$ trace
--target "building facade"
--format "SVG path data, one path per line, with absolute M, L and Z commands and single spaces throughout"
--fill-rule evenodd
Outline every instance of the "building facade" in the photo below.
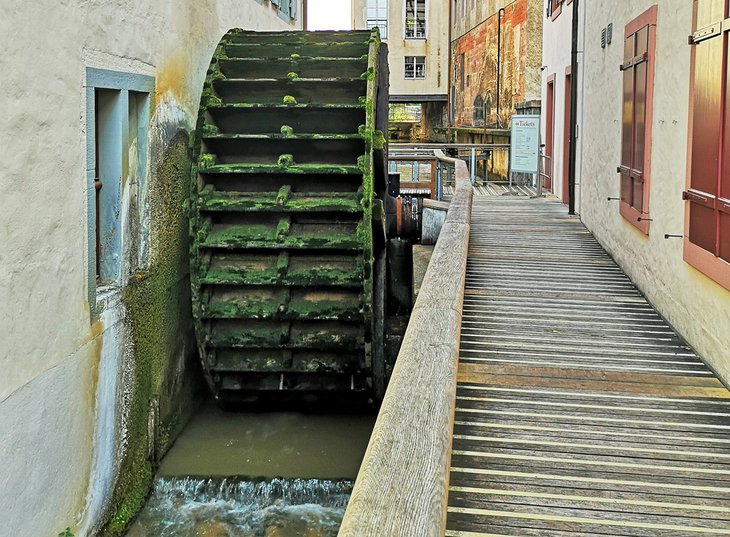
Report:
M 576 208 L 585 224 L 654 305 L 727 384 L 730 380 L 730 160 L 730 113 L 727 108 L 728 55 L 723 55 L 728 28 L 720 22 L 730 17 L 729 0 L 637 0 L 607 3 L 581 2 L 579 17 L 579 66 L 577 74 L 565 72 L 570 63 L 570 47 L 571 3 L 547 0 L 544 39 L 546 73 L 543 78 L 543 125 L 553 129 L 554 189 L 560 194 L 566 163 L 565 139 L 567 75 L 575 75 L 578 92 L 576 140 L 577 162 Z
M 545 145 L 544 152 L 546 156 L 545 170 L 549 178 L 545 178 L 545 188 L 553 193 L 567 204 L 569 200 L 568 161 L 570 146 L 569 132 L 572 74 L 571 69 L 572 21 L 572 0 L 559 3 L 553 0 L 546 0 L 543 24 L 545 35 L 543 43 L 542 80 L 542 141 Z M 584 27 L 579 26 L 579 43 L 583 42 Z M 583 19 L 584 6 L 581 2 L 578 6 L 580 11 L 579 20 Z M 575 196 L 579 198 L 581 184 L 575 184 Z M 579 91 L 576 96 L 579 102 L 583 96 Z M 576 109 L 582 110 L 580 103 Z
M 448 91 L 449 37 L 449 0 L 351 0 L 353 29 L 379 28 L 382 38 L 388 44 L 390 101 L 394 103 L 420 104 L 422 108 L 421 131 L 419 137 L 432 139 L 436 132 L 445 129 Z
M 451 56 L 450 115 L 451 125 L 456 128 L 485 127 L 503 128 L 509 125 L 509 119 L 519 105 L 528 101 L 540 101 L 540 75 L 542 40 L 542 0 L 491 0 L 485 1 L 463 0 L 453 0 L 451 19 Z
M 69 526 L 76 535 L 119 535 L 146 497 L 154 465 L 174 439 L 193 407 L 197 386 L 186 373 L 199 367 L 192 335 L 189 295 L 187 209 L 190 175 L 188 147 L 210 58 L 222 35 L 232 26 L 253 30 L 301 30 L 302 0 L 165 0 L 147 2 L 127 1 L 99 3 L 44 1 L 24 4 L 4 14 L 0 26 L 5 60 L 0 85 L 4 98 L 2 143 L 8 157 L 0 163 L 2 255 L 0 277 L 0 467 L 0 534 L 18 536 L 54 536 Z

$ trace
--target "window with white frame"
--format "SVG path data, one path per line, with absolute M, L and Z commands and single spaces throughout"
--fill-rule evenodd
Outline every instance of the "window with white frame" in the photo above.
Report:
M 421 39 L 426 37 L 426 23 L 425 0 L 406 0 L 405 13 L 405 37 L 408 38 Z
M 405 79 L 425 79 L 425 56 L 405 56 Z
M 387 39 L 388 27 L 388 22 L 387 18 L 388 14 L 388 0 L 367 0 L 366 13 L 366 24 L 368 29 L 379 28 L 381 39 Z

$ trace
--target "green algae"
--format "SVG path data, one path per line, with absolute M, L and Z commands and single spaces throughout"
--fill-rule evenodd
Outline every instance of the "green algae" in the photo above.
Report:
M 381 151 L 385 149 L 386 143 L 384 133 L 380 130 L 375 130 L 372 137 L 372 146 L 374 150 L 379 150 Z
M 127 384 L 131 389 L 126 396 L 126 423 L 125 448 L 120 463 L 119 477 L 109 502 L 113 516 L 100 534 L 104 537 L 119 537 L 146 499 L 156 464 L 169 447 L 200 399 L 200 388 L 195 381 L 196 377 L 186 373 L 196 367 L 192 338 L 192 321 L 189 303 L 187 214 L 182 207 L 188 193 L 187 170 L 191 167 L 187 149 L 187 135 L 180 133 L 173 138 L 164 151 L 159 166 L 151 176 L 149 196 L 151 215 L 151 236 L 155 238 L 148 269 L 133 275 L 124 287 L 123 300 L 132 343 L 132 359 L 129 363 L 131 378 Z M 160 416 L 151 428 L 149 419 L 151 414 Z
M 292 197 L 290 185 L 283 185 L 276 194 L 248 195 L 210 190 L 201 191 L 198 197 L 198 208 L 207 211 L 276 212 L 286 211 L 293 212 L 326 211 L 332 211 L 353 213 L 361 211 L 360 196 L 355 194 L 331 196 L 302 196 Z
M 282 125 L 280 131 L 283 137 L 289 137 L 293 136 L 294 132 L 294 130 L 291 126 L 287 125 Z
M 292 72 L 287 73 L 287 76 L 290 80 L 294 80 L 299 79 L 299 75 L 295 72 L 292 71 Z
M 281 280 L 287 273 L 289 269 L 290 261 L 290 254 L 285 251 L 281 251 L 277 259 L 276 266 L 276 273 L 279 280 Z
M 291 193 L 291 185 L 283 185 L 277 193 L 275 202 L 277 206 L 282 206 L 286 204 L 290 197 Z
M 215 155 L 206 153 L 200 155 L 198 163 L 199 167 L 203 169 L 212 167 L 216 164 L 216 160 Z
M 291 218 L 286 217 L 280 219 L 277 225 L 275 234 L 277 242 L 281 242 L 286 239 L 290 232 L 291 226 Z
M 292 164 L 285 167 L 281 166 L 278 164 L 219 164 L 209 167 L 199 169 L 200 173 L 216 174 L 225 173 L 278 173 L 301 174 L 358 174 L 362 172 L 358 166 L 346 165 L 310 164 Z
M 292 154 L 283 154 L 278 157 L 277 161 L 277 165 L 281 168 L 287 168 L 295 164 L 294 158 Z
M 373 67 L 368 67 L 368 69 L 360 75 L 360 79 L 362 79 L 370 81 L 374 81 L 375 79 L 375 72 Z
M 290 105 L 297 105 L 298 103 L 295 97 L 294 97 L 290 95 L 285 95 L 283 98 L 283 104 Z
M 215 125 L 208 123 L 203 123 L 201 130 L 202 136 L 207 137 L 212 137 L 220 135 L 220 129 Z

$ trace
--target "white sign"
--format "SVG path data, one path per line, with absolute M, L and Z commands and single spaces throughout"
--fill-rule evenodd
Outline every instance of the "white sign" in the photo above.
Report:
M 540 123 L 540 116 L 536 115 L 513 115 L 511 119 L 510 164 L 510 171 L 513 172 L 536 174 L 539 170 L 539 145 Z

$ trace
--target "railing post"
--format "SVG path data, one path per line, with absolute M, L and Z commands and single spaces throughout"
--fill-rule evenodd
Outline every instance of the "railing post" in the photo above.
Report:
M 441 201 L 442 199 L 442 167 L 440 161 L 436 160 L 436 200 Z
M 542 172 L 539 170 L 545 170 L 545 156 L 543 152 L 543 148 L 544 147 L 540 146 L 540 155 L 537 162 L 537 197 L 540 198 L 542 197 Z
M 476 150 L 473 146 L 471 149 L 470 156 L 470 177 L 471 183 L 473 186 L 475 182 L 476 160 Z

